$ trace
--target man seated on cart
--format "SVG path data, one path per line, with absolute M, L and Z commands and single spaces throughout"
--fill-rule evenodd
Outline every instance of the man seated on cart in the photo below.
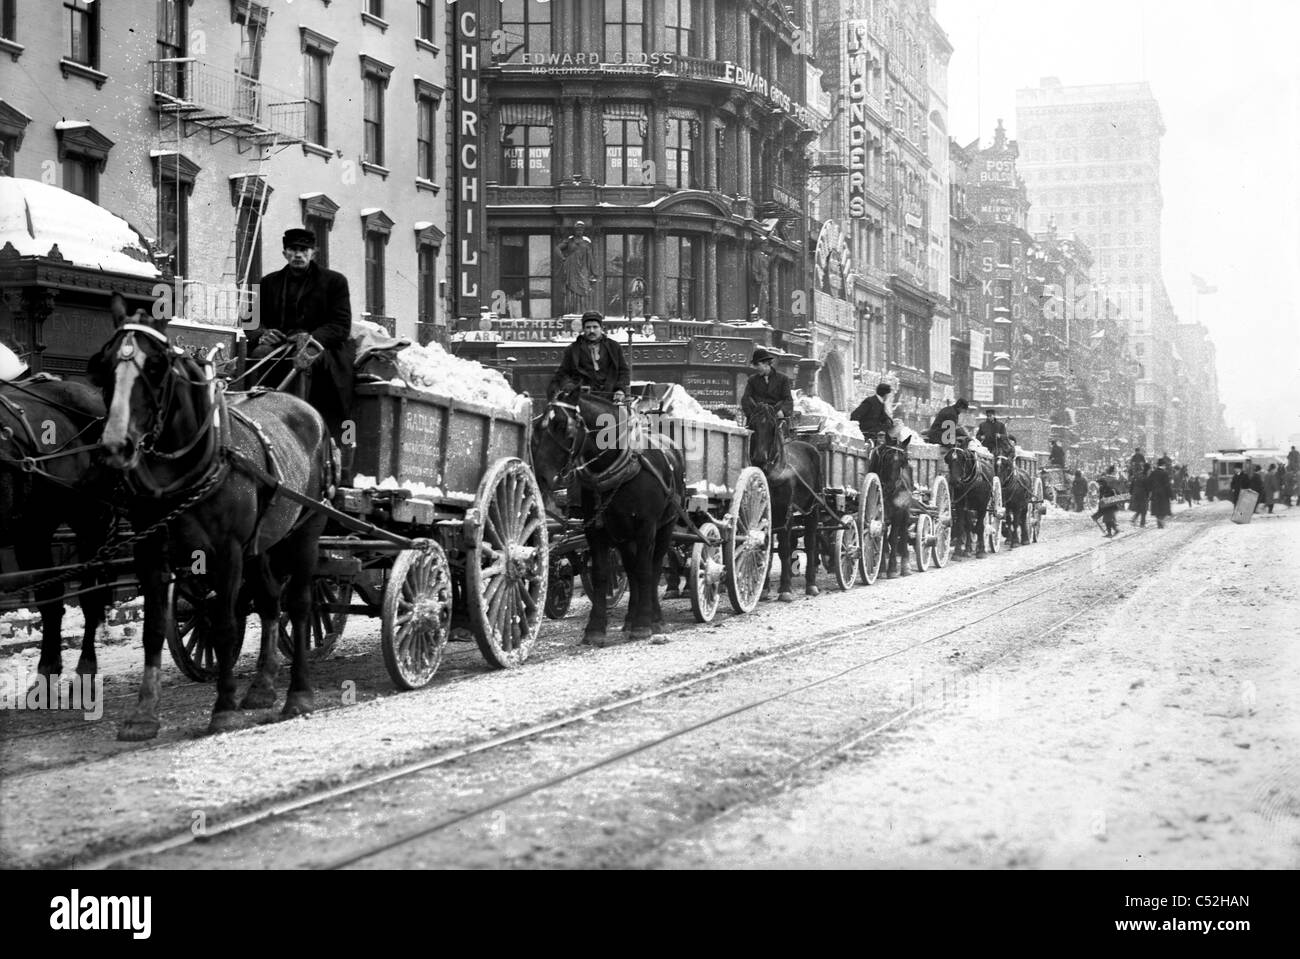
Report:
M 876 444 L 882 443 L 882 437 L 898 439 L 899 431 L 892 417 L 888 405 L 888 398 L 893 388 L 887 383 L 881 383 L 876 387 L 875 394 L 864 400 L 850 415 L 850 419 L 856 422 L 864 438 Z
M 960 426 L 960 415 L 970 407 L 966 398 L 958 398 L 954 403 L 939 410 L 930 426 L 923 435 L 926 441 L 949 449 L 957 445 L 965 445 L 960 442 L 968 439 L 969 435 L 965 429 Z
M 793 417 L 794 407 L 790 377 L 774 369 L 775 355 L 766 349 L 760 347 L 752 354 L 751 365 L 758 371 L 749 377 L 741 402 L 742 411 L 750 418 L 759 406 L 767 406 L 775 412 L 778 421 L 787 421 Z
M 275 389 L 297 368 L 296 381 L 285 388 L 303 397 L 321 413 L 335 442 L 342 446 L 345 464 L 350 460 L 351 447 L 343 444 L 342 425 L 352 412 L 354 347 L 351 337 L 352 315 L 347 277 L 315 264 L 316 236 L 308 229 L 291 228 L 283 234 L 284 268 L 265 275 L 260 279 L 255 328 L 247 333 L 251 360 L 263 359 L 286 342 L 294 342 L 299 348 L 295 354 L 257 369 L 250 384 Z
M 588 311 L 582 315 L 582 332 L 563 354 L 560 366 L 551 381 L 550 395 L 576 388 L 587 390 L 618 403 L 622 402 L 630 388 L 630 369 L 619 344 L 605 334 L 602 314 L 596 311 Z
M 992 454 L 996 456 L 1001 442 L 1006 440 L 1007 432 L 1005 424 L 996 419 L 996 410 L 992 408 L 985 408 L 986 419 L 978 426 L 976 437 L 979 442 Z

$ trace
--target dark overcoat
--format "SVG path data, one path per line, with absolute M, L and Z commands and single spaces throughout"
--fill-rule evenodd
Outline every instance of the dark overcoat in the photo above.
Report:
M 1172 515 L 1171 505 L 1173 497 L 1172 484 L 1168 473 L 1163 467 L 1158 467 L 1150 473 L 1148 478 L 1149 488 L 1150 508 L 1152 515 L 1158 519 L 1168 517 Z
M 552 380 L 551 387 L 552 392 L 564 388 L 569 384 L 588 388 L 609 398 L 616 391 L 629 391 L 631 372 L 620 344 L 607 335 L 598 340 L 599 368 L 593 363 L 590 344 L 580 335 L 564 352 L 560 366 Z
M 793 417 L 793 396 L 789 377 L 779 371 L 773 370 L 766 379 L 760 374 L 750 375 L 741 402 L 742 409 L 747 416 L 751 415 L 754 407 L 760 404 L 770 406 L 774 409 L 784 413 L 787 418 Z
M 306 331 L 322 346 L 324 352 L 312 369 L 311 391 L 308 399 L 320 412 L 335 433 L 352 408 L 354 348 L 351 338 L 352 316 L 348 283 L 343 275 L 312 262 L 308 266 L 304 282 L 293 302 L 288 302 L 285 292 L 290 273 L 289 267 L 265 275 L 261 278 L 257 304 L 258 328 L 248 332 L 249 353 L 257 348 L 263 332 L 270 329 L 282 330 L 287 336 Z M 275 385 L 269 376 L 263 379 L 263 384 Z M 278 369 L 271 375 L 283 377 Z
M 1007 432 L 1005 424 L 995 419 L 986 419 L 979 424 L 976 436 L 978 441 L 991 452 L 995 452 L 997 448 L 997 437 L 1007 437 Z
M 877 395 L 873 394 L 861 402 L 851 415 L 850 419 L 857 423 L 864 437 L 869 439 L 882 432 L 889 433 L 893 431 L 895 423 L 886 411 L 883 400 Z
M 1134 479 L 1130 487 L 1130 510 L 1135 513 L 1145 513 L 1148 509 L 1148 501 L 1151 476 L 1139 474 Z

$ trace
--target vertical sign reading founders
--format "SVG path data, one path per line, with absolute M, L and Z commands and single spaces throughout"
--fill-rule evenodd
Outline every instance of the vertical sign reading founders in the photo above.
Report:
M 456 229 L 459 240 L 456 288 L 457 316 L 476 322 L 480 313 L 482 268 L 481 257 L 481 234 L 483 218 L 482 181 L 482 161 L 480 140 L 481 100 L 477 3 L 461 0 L 457 7 L 456 24 L 457 117 L 455 127 L 455 146 L 458 168 L 456 200 Z
M 867 136 L 866 117 L 867 21 L 852 20 L 847 22 L 847 50 L 849 85 L 848 161 L 849 173 L 849 218 L 862 219 L 866 214 Z

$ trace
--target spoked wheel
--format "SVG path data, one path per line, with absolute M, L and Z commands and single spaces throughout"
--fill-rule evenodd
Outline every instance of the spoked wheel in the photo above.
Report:
M 998 553 L 1000 546 L 1002 521 L 1004 517 L 1004 512 L 1000 479 L 995 476 L 992 480 L 992 488 L 985 520 L 985 537 L 987 550 L 992 553 Z
M 450 569 L 445 553 L 439 544 L 432 543 L 427 550 L 404 550 L 398 554 L 385 585 L 383 597 L 381 644 L 385 665 L 395 686 L 407 690 L 423 687 L 431 681 L 442 661 L 451 630 L 452 606 L 452 589 Z
M 1035 481 L 1033 500 L 1030 505 L 1032 511 L 1030 525 L 1031 541 L 1035 543 L 1039 542 L 1043 513 L 1045 509 L 1044 488 L 1041 478 Z
M 606 598 L 607 608 L 613 608 L 622 599 L 626 592 L 628 583 L 626 571 L 623 566 L 621 557 L 617 549 L 609 548 L 609 563 L 610 575 L 607 585 Z M 582 570 L 581 579 L 584 592 L 589 598 L 594 594 L 594 585 L 591 573 L 590 562 Z
M 914 539 L 913 550 L 916 562 L 916 567 L 919 572 L 924 572 L 929 568 L 933 546 L 934 523 L 931 517 L 925 513 L 917 514 L 914 529 Z
M 219 674 L 216 652 L 210 641 L 210 632 L 207 628 L 202 609 L 208 589 L 202 580 L 183 576 L 176 579 L 172 588 L 172 600 L 174 604 L 173 629 L 168 632 L 167 642 L 172 658 L 183 674 L 193 681 L 204 683 L 215 681 Z M 236 617 L 236 635 L 235 656 L 236 660 L 242 648 L 247 619 L 242 613 Z
M 859 496 L 858 524 L 862 546 L 860 553 L 859 570 L 865 583 L 874 585 L 879 575 L 884 554 L 885 525 L 882 488 L 876 474 L 868 473 L 863 481 Z
M 745 467 L 737 478 L 727 512 L 727 524 L 723 532 L 723 559 L 727 572 L 726 582 L 729 602 L 736 613 L 747 613 L 755 608 L 768 577 L 772 550 L 772 517 L 770 492 L 765 475 L 755 467 Z
M 932 486 L 930 504 L 935 508 L 937 515 L 934 520 L 934 544 L 931 555 L 935 568 L 941 568 L 947 565 L 952 549 L 953 507 L 947 477 L 937 475 Z
M 544 612 L 546 617 L 554 620 L 563 619 L 569 610 L 574 593 L 575 577 L 566 558 L 555 564 L 551 564 L 548 571 L 548 584 Z
M 465 522 L 465 570 L 467 602 L 472 629 L 484 659 L 497 668 L 511 668 L 523 664 L 535 644 L 545 605 L 549 563 L 549 542 L 544 506 L 531 469 L 516 457 L 498 459 L 481 479 L 474 506 Z
M 687 583 L 693 615 L 697 622 L 708 623 L 714 619 L 719 605 L 722 591 L 721 586 L 726 570 L 723 559 L 721 546 L 712 546 L 698 541 L 693 546 L 687 570 Z
M 861 563 L 862 541 L 857 518 L 849 515 L 835 532 L 831 540 L 830 551 L 830 568 L 834 571 L 837 584 L 841 590 L 848 590 L 856 584 L 859 567 Z
M 312 607 L 309 620 L 310 632 L 308 647 L 309 660 L 313 661 L 328 658 L 345 629 L 353 594 L 352 580 L 326 576 L 314 578 L 312 585 Z M 294 653 L 289 614 L 281 613 L 278 645 L 280 652 L 291 659 Z

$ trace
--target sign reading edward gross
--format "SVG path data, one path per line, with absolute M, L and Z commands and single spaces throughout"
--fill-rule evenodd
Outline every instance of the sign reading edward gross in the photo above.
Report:
M 456 27 L 457 115 L 455 126 L 455 146 L 458 168 L 458 186 L 456 196 L 456 231 L 460 238 L 458 277 L 456 288 L 457 314 L 463 317 L 473 317 L 479 314 L 481 302 L 480 290 L 482 273 L 480 240 L 483 212 L 480 128 L 479 32 L 477 12 L 462 6 L 455 18 Z

